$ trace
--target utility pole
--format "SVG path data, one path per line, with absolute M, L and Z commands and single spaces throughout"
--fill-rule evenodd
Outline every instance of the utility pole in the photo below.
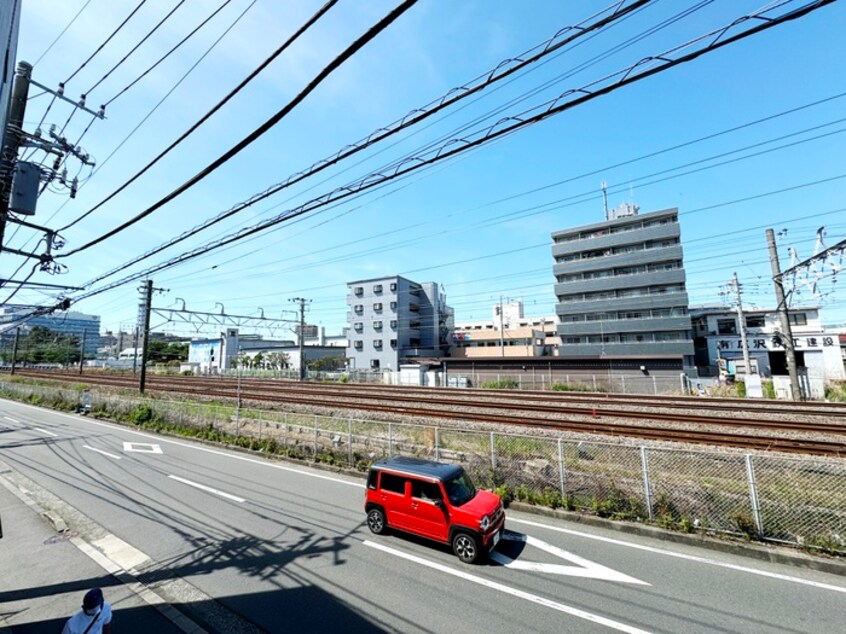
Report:
M 500 328 L 499 327 L 500 335 L 500 343 L 501 357 L 504 357 L 504 327 L 503 304 L 503 297 L 501 294 L 500 299 L 499 306 Z
M 2 249 L 6 224 L 8 219 L 9 204 L 11 193 L 14 168 L 21 139 L 32 68 L 30 64 L 22 61 L 18 63 L 15 76 L 9 108 L 8 122 L 3 122 L 7 125 L 0 160 L 0 249 Z
M 299 303 L 300 309 L 299 342 L 299 360 L 300 364 L 299 377 L 300 381 L 304 381 L 306 378 L 306 371 L 304 351 L 305 317 L 305 305 L 312 300 L 298 297 L 288 300 L 294 302 Z
M 80 347 L 80 357 L 78 374 L 82 375 L 83 371 L 84 358 L 85 352 L 85 348 L 86 336 L 87 330 L 83 329 L 82 337 Z
M 138 348 L 139 331 L 139 327 L 136 323 L 136 326 L 134 335 L 133 348 L 133 374 L 137 373 Z
M 153 291 L 163 292 L 167 289 L 157 288 L 153 288 L 153 281 L 148 279 L 143 286 L 139 290 L 144 292 L 144 308 L 143 321 L 142 344 L 142 352 L 139 391 L 143 394 L 145 390 L 146 378 L 146 370 L 148 351 L 150 321 L 152 298 Z M 136 358 L 137 356 L 137 346 L 136 348 Z
M 736 308 L 738 317 L 745 371 L 745 375 L 753 374 L 749 353 L 746 331 L 745 320 L 742 308 L 741 297 L 741 290 L 736 271 L 730 284 L 734 289 L 736 296 Z
M 19 337 L 20 329 L 18 326 L 15 330 L 15 334 L 13 348 L 13 357 L 12 361 L 10 374 L 13 375 L 15 374 L 17 355 Z
M 784 336 L 784 344 L 793 400 L 804 400 L 799 383 L 791 326 L 783 286 L 780 268 L 773 229 L 768 228 L 766 232 L 776 297 L 778 311 Z

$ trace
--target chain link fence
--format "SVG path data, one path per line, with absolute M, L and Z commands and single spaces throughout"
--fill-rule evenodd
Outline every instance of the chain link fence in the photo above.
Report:
M 258 450 L 364 470 L 374 461 L 395 454 L 461 464 L 479 484 L 520 500 L 620 519 L 653 522 L 666 528 L 688 531 L 700 529 L 846 554 L 846 461 L 720 451 L 695 451 L 572 440 L 564 437 L 532 436 L 440 426 L 384 422 L 165 399 L 136 399 L 90 392 L 91 413 L 149 426 L 178 427 L 175 431 L 203 431 L 211 438 Z M 0 394 L 14 399 L 73 410 L 82 399 L 78 390 L 0 382 Z

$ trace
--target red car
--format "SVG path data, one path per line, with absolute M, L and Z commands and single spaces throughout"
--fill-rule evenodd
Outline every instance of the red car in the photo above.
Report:
M 383 534 L 389 527 L 451 545 L 453 551 L 463 563 L 475 563 L 497 545 L 504 527 L 505 515 L 500 497 L 489 491 L 476 489 L 469 477 L 460 466 L 406 457 L 393 457 L 373 464 L 368 476 L 365 503 L 368 527 L 375 534 Z

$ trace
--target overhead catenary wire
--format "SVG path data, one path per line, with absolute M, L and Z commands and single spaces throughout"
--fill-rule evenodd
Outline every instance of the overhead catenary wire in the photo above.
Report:
M 404 0 L 401 4 L 355 41 L 340 55 L 331 62 L 293 99 L 264 123 L 194 176 L 186 181 L 160 200 L 130 219 L 106 233 L 67 253 L 65 257 L 81 252 L 117 234 L 151 214 L 201 181 L 263 135 L 280 121 L 300 103 L 321 83 L 348 59 L 385 29 L 415 4 L 418 0 Z
M 833 0 L 817 0 L 775 17 L 765 16 L 768 10 L 744 16 L 724 27 L 717 29 L 648 59 L 594 81 L 580 88 L 568 91 L 559 97 L 501 122 L 511 124 L 484 127 L 475 139 L 461 139 L 459 143 L 448 143 L 430 152 L 428 157 L 418 157 L 399 166 L 391 173 L 372 174 L 272 218 L 241 230 L 213 243 L 208 243 L 140 273 L 128 276 L 122 283 L 127 283 L 143 276 L 183 262 L 254 234 L 330 203 L 346 198 L 488 142 L 505 136 L 605 94 L 673 67 L 696 59 L 703 55 L 788 21 L 796 19 L 835 1 Z M 746 23 L 754 19 L 766 19 L 741 32 L 725 37 L 726 33 L 737 25 Z M 697 49 L 674 58 L 673 54 L 707 40 L 713 41 Z M 579 95 L 568 102 L 565 97 Z M 111 289 L 114 285 L 107 285 L 103 290 Z M 87 296 L 96 291 L 90 291 L 83 296 Z
M 41 61 L 74 23 L 88 6 L 92 0 L 86 0 L 82 7 L 77 12 L 74 16 L 59 34 L 52 42 L 42 53 L 33 64 L 34 67 L 38 65 Z

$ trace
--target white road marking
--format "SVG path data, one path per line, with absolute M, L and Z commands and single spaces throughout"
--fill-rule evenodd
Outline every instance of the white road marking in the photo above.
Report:
M 18 423 L 21 421 L 18 421 L 10 417 L 6 416 L 3 416 L 4 419 L 14 423 Z
M 161 448 L 158 444 L 148 443 L 141 443 L 123 442 L 123 452 L 132 452 L 156 454 L 163 454 Z
M 553 526 L 533 521 L 517 519 L 509 516 L 506 520 L 510 523 L 517 523 L 563 533 L 652 553 L 663 555 L 737 571 L 790 582 L 822 589 L 830 590 L 846 594 L 846 587 L 822 583 L 786 575 L 764 571 L 739 565 L 722 562 L 704 557 L 675 552 L 665 549 L 642 545 L 568 529 Z
M 87 445 L 83 445 L 82 447 L 101 454 L 119 461 L 121 457 L 97 448 L 92 447 Z
M 364 544 L 370 547 L 468 581 L 501 592 L 589 621 L 605 626 L 612 629 L 630 634 L 647 634 L 647 631 L 595 614 L 582 610 L 490 580 L 406 553 L 365 539 Z
M 50 431 L 40 428 L 33 428 L 34 430 L 42 433 L 49 436 L 54 437 L 58 437 L 58 434 L 56 434 Z
M 173 475 L 169 475 L 168 478 L 178 481 L 185 484 L 205 491 L 243 504 L 246 500 L 237 496 L 232 495 L 207 486 Z
M 137 568 L 151 561 L 149 556 L 114 535 L 110 534 L 102 538 L 91 542 L 91 544 L 103 553 L 108 559 L 117 564 L 124 570 L 132 572 Z
M 519 533 L 505 532 L 502 537 L 503 540 L 524 542 L 528 545 L 533 546 L 574 564 L 569 566 L 560 564 L 524 561 L 522 557 L 517 561 L 496 550 L 490 553 L 490 558 L 503 566 L 513 569 L 533 572 L 546 573 L 650 586 L 650 584 L 574 554 L 542 541 L 534 537 Z
M 520 523 L 606 542 L 663 555 L 680 558 L 743 572 L 838 592 L 846 593 L 846 588 L 764 571 L 671 551 L 598 536 L 526 520 L 519 520 L 508 514 L 507 522 Z M 79 421 L 117 431 L 157 440 L 160 442 L 234 459 L 305 476 L 334 482 L 363 489 L 366 483 L 345 480 L 330 476 L 313 473 L 263 460 L 259 460 L 219 450 L 196 446 L 188 443 L 166 439 L 148 433 L 131 430 L 118 425 L 72 416 L 60 412 L 50 411 L 57 416 L 65 416 L 75 421 Z M 16 405 L 43 412 L 43 408 L 23 403 L 15 402 Z

